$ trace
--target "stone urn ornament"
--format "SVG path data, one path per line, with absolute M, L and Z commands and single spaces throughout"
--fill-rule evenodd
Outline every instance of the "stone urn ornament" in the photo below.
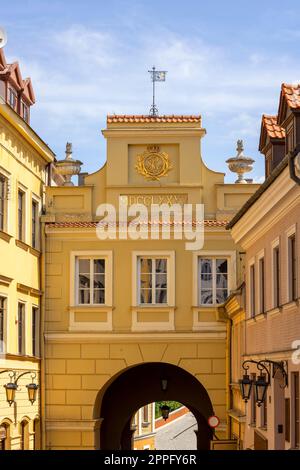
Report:
M 255 160 L 249 157 L 246 157 L 243 152 L 244 152 L 243 140 L 237 140 L 237 156 L 229 158 L 226 162 L 231 172 L 238 174 L 238 179 L 234 182 L 237 184 L 247 184 L 247 182 L 244 178 L 244 174 L 252 171 Z
M 63 186 L 74 186 L 71 180 L 72 176 L 79 174 L 81 168 L 82 162 L 78 160 L 74 160 L 72 157 L 72 143 L 67 142 L 66 147 L 66 156 L 64 160 L 57 161 L 55 165 L 57 173 L 63 176 L 65 181 L 64 180 Z

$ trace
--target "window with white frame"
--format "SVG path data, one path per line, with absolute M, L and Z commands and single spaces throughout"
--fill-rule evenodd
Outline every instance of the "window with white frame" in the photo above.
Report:
M 0 296 L 0 353 L 3 353 L 5 350 L 5 339 L 6 341 L 5 335 L 6 315 L 7 305 L 7 301 L 6 297 Z
M 2 174 L 0 174 L 0 230 L 5 231 L 6 227 L 7 211 L 7 191 L 8 181 L 6 177 Z
M 273 306 L 274 308 L 279 307 L 280 303 L 280 258 L 279 245 L 273 247 Z
M 297 275 L 296 252 L 296 240 L 295 233 L 288 237 L 288 300 L 291 301 L 296 300 L 297 296 Z
M 31 216 L 31 243 L 33 248 L 38 248 L 39 243 L 38 242 L 38 229 L 39 217 L 38 219 L 39 213 L 39 206 L 38 202 L 34 199 L 32 199 Z
M 26 332 L 25 325 L 25 304 L 19 301 L 18 306 L 18 354 L 21 355 L 25 355 L 26 351 L 25 342 L 25 330 Z
M 138 257 L 138 304 L 168 304 L 168 259 L 163 257 Z
M 228 296 L 229 291 L 228 284 L 228 258 L 203 257 L 199 257 L 198 268 L 199 290 L 199 305 L 209 305 L 220 304 L 224 302 Z
M 259 313 L 264 313 L 265 311 L 265 268 L 264 257 L 260 257 L 258 262 L 259 272 Z
M 77 305 L 100 305 L 106 303 L 106 294 L 105 290 L 106 282 L 106 259 L 94 257 L 76 257 L 77 273 Z
M 249 275 L 250 276 L 249 283 L 249 288 L 250 308 L 250 315 L 251 317 L 255 317 L 256 313 L 256 292 L 255 285 L 256 281 L 255 274 L 255 267 L 254 262 L 252 265 L 251 263 Z
M 18 231 L 17 236 L 20 241 L 24 241 L 25 237 L 25 192 L 20 189 L 18 189 Z
M 33 306 L 32 309 L 32 356 L 38 357 L 39 355 L 39 311 L 38 307 Z

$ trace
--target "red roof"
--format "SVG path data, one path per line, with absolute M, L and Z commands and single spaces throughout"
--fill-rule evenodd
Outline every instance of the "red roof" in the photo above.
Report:
M 289 107 L 295 109 L 299 109 L 300 107 L 300 84 L 294 84 L 296 85 L 291 84 L 287 84 L 283 83 L 282 86 L 282 93 L 286 100 Z
M 98 222 L 79 221 L 77 222 L 58 222 L 54 223 L 52 222 L 47 224 L 47 227 L 52 228 L 96 228 Z M 204 220 L 204 226 L 207 227 L 225 227 L 228 223 L 228 221 L 220 220 Z M 196 225 L 196 221 L 193 221 L 193 225 Z M 162 225 L 162 221 L 159 221 L 159 224 Z M 173 225 L 173 223 L 170 224 Z
M 107 124 L 114 123 L 201 123 L 201 115 L 164 115 L 160 116 L 138 115 L 107 115 Z
M 282 127 L 277 124 L 277 116 L 265 115 L 265 113 L 262 117 L 262 122 L 270 138 L 274 138 L 283 139 L 285 138 L 285 131 Z

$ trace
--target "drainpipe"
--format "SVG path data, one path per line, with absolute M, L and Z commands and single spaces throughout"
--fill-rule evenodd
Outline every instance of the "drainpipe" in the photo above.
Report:
M 45 309 L 45 259 L 46 255 L 45 251 L 46 247 L 45 238 L 45 224 L 43 221 L 41 224 L 41 248 L 40 271 L 40 282 L 42 294 L 41 298 L 40 323 L 40 341 L 41 359 L 40 376 L 41 386 L 40 390 L 41 414 L 41 446 L 42 450 L 46 450 L 46 435 L 45 412 L 45 356 L 44 333 Z
M 227 435 L 227 439 L 230 439 L 231 433 L 231 419 L 230 419 L 228 414 L 228 410 L 231 409 L 231 390 L 230 386 L 231 380 L 231 339 L 232 321 L 229 317 L 227 320 L 226 329 L 226 403 L 227 429 L 226 431 Z

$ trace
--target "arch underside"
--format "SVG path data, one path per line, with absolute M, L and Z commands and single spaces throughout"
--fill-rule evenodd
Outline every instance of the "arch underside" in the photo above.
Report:
M 123 371 L 113 378 L 103 390 L 99 392 L 94 411 L 94 418 L 101 420 L 101 426 L 96 441 L 96 448 L 110 450 L 122 449 L 127 450 L 131 448 L 131 438 L 130 423 L 132 417 L 138 409 L 152 402 L 168 400 L 178 401 L 187 407 L 194 415 L 197 421 L 198 428 L 197 435 L 197 449 L 208 449 L 212 438 L 212 431 L 207 422 L 208 417 L 213 414 L 212 404 L 205 388 L 194 376 L 180 367 L 164 363 L 147 363 L 131 367 Z M 162 379 L 167 379 L 167 390 L 162 389 Z

